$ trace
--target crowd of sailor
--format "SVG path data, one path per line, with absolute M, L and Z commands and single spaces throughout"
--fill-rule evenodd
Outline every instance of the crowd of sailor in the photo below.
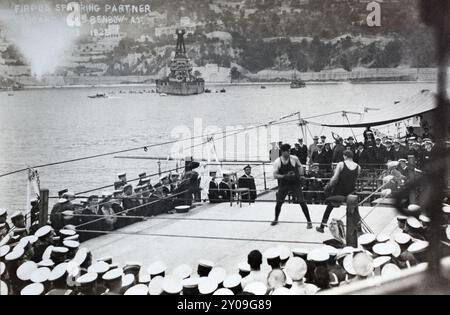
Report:
M 139 180 L 134 188 L 131 181 L 127 181 L 127 173 L 118 173 L 118 180 L 114 184 L 114 192 L 105 192 L 100 195 L 90 195 L 84 200 L 66 189 L 58 193 L 59 199 L 52 209 L 50 215 L 50 221 L 53 228 L 57 230 L 67 225 L 77 226 L 81 229 L 92 231 L 112 231 L 157 215 L 173 213 L 175 208 L 190 209 L 195 201 L 199 199 L 200 190 L 199 186 L 200 176 L 195 170 L 200 166 L 198 162 L 187 162 L 184 174 L 173 172 L 162 175 L 158 183 L 154 185 L 151 184 L 151 178 L 145 173 L 139 174 Z M 90 232 L 81 234 L 81 241 L 85 241 L 101 234 Z
M 33 233 L 25 227 L 25 217 L 19 213 L 7 218 L 7 211 L 3 209 L 0 213 L 0 294 L 5 295 L 208 295 L 310 295 L 324 292 L 335 287 L 344 286 L 357 281 L 380 276 L 398 275 L 401 271 L 427 262 L 429 247 L 426 237 L 430 221 L 426 216 L 414 217 L 397 217 L 398 227 L 391 235 L 362 234 L 358 240 L 358 247 L 348 247 L 337 237 L 313 248 L 288 247 L 283 245 L 251 251 L 239 264 L 226 268 L 204 257 L 194 266 L 181 263 L 170 270 L 163 261 L 155 261 L 145 266 L 139 262 L 118 263 L 113 257 L 95 257 L 93 253 L 80 245 L 80 236 L 73 226 L 65 226 L 60 229 L 54 229 L 49 224 L 39 228 Z M 449 230 L 450 206 L 445 204 L 442 209 L 442 245 L 445 255 L 450 255 L 449 247 L 450 228 Z
M 393 162 L 401 160 L 408 160 L 408 156 L 414 156 L 417 168 L 421 169 L 430 158 L 434 145 L 432 135 L 428 128 L 424 128 L 423 134 L 419 136 L 415 133 L 414 128 L 408 126 L 406 136 L 401 139 L 397 138 L 393 139 L 387 136 L 376 136 L 374 131 L 368 128 L 363 133 L 364 141 L 358 142 L 354 137 L 350 137 L 344 140 L 343 138 L 333 134 L 334 142 L 327 142 L 327 136 L 314 136 L 312 145 L 306 146 L 303 139 L 299 139 L 294 145 L 291 154 L 297 156 L 302 164 L 311 168 L 316 168 L 315 171 L 324 174 L 331 172 L 332 165 L 343 161 L 343 153 L 346 149 L 352 151 L 355 155 L 354 161 L 365 169 L 370 169 L 383 168 L 389 162 Z M 283 143 L 273 143 L 270 153 L 270 157 L 272 161 L 279 157 L 279 149 Z
M 408 126 L 406 135 L 402 138 L 391 138 L 387 136 L 378 135 L 368 127 L 363 134 L 364 140 L 359 142 L 353 137 L 343 138 L 333 134 L 334 143 L 327 142 L 327 136 L 315 136 L 311 145 L 307 146 L 302 138 L 297 140 L 290 153 L 298 158 L 306 170 L 303 185 L 303 190 L 307 204 L 323 204 L 325 200 L 324 188 L 332 176 L 335 165 L 344 160 L 343 153 L 347 150 L 354 152 L 354 162 L 361 166 L 362 170 L 358 184 L 357 191 L 363 191 L 368 185 L 371 191 L 382 185 L 383 179 L 390 175 L 394 179 L 385 187 L 392 192 L 397 191 L 414 176 L 424 171 L 433 154 L 435 145 L 433 141 L 433 137 L 428 128 L 424 128 L 420 136 L 416 134 L 414 128 Z M 284 142 L 273 143 L 270 153 L 271 161 L 275 161 L 281 154 L 280 148 Z

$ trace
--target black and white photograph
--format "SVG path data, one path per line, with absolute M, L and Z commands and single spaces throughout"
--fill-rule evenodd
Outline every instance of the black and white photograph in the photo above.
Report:
M 283 305 L 276 297 L 314 295 L 450 295 L 450 0 L 0 0 L 0 296 L 89 295 L 172 296 L 165 304 L 171 311 L 269 311 Z

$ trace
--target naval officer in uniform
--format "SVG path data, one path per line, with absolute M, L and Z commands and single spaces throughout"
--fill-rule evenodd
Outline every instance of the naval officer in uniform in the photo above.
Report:
M 216 203 L 220 202 L 219 197 L 219 186 L 216 181 L 217 177 L 217 172 L 215 171 L 211 172 L 210 171 L 210 175 L 211 179 L 209 183 L 208 197 L 211 204 L 212 203 Z
M 250 165 L 247 165 L 244 169 L 245 174 L 241 177 L 239 178 L 238 183 L 238 187 L 241 188 L 247 188 L 249 189 L 249 193 L 242 196 L 243 201 L 247 201 L 254 202 L 257 198 L 256 186 L 254 177 L 252 175 L 252 169 Z

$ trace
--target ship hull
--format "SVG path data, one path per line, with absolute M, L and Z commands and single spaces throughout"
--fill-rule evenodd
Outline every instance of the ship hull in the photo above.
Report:
M 203 94 L 205 91 L 205 86 L 204 82 L 180 82 L 160 81 L 156 81 L 156 87 L 157 93 L 171 95 L 186 96 Z

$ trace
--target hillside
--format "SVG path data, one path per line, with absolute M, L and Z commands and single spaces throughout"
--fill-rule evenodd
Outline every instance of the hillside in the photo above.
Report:
M 415 0 L 386 0 L 382 4 L 382 27 L 367 27 L 367 1 L 353 0 L 245 0 L 241 1 L 213 0 L 153 0 L 152 13 L 147 16 L 145 22 L 139 25 L 120 24 L 120 38 L 116 40 L 92 37 L 91 27 L 85 26 L 81 36 L 76 42 L 74 51 L 58 72 L 64 75 L 154 75 L 160 73 L 170 60 L 174 49 L 173 29 L 181 25 L 192 33 L 187 37 L 188 55 L 197 67 L 213 64 L 228 68 L 232 65 L 238 65 L 252 73 L 264 70 L 287 70 L 295 68 L 301 72 L 334 69 L 414 67 L 435 67 L 433 61 L 434 52 L 432 39 L 427 28 L 421 24 Z M 7 59 L 26 62 L 20 55 L 10 56 L 14 49 L 9 49 Z M 131 3 L 140 1 L 126 1 Z

